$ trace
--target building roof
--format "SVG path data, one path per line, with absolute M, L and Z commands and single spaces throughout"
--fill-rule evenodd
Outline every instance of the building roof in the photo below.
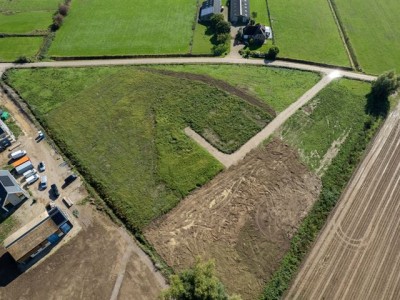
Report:
M 7 197 L 8 194 L 15 193 L 25 193 L 25 192 L 19 185 L 15 179 L 8 170 L 0 170 L 0 203 L 4 201 Z
M 37 217 L 10 236 L 4 241 L 4 246 L 8 252 L 12 255 L 15 260 L 17 261 L 22 258 L 30 251 L 41 243 L 58 230 L 58 227 L 55 223 L 50 216 L 47 211 L 45 211 Z
M 208 0 L 203 2 L 201 7 L 200 16 L 201 17 L 207 16 L 211 14 L 217 14 L 221 12 L 221 0 Z
M 249 0 L 230 0 L 230 11 L 231 17 L 234 16 L 244 16 L 248 18 L 250 18 L 250 11 Z

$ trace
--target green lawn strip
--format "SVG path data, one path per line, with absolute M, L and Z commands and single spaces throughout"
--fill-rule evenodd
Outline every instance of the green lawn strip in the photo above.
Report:
M 30 57 L 36 55 L 43 41 L 43 37 L 13 37 L 11 38 L 0 38 L 0 62 L 10 62 L 15 60 L 21 56 L 26 56 Z
M 6 219 L 2 221 L 0 221 L 0 243 L 1 245 L 4 241 L 10 234 L 17 225 L 17 223 L 12 216 L 11 216 Z
M 289 58 L 341 66 L 350 66 L 346 52 L 327 0 L 290 0 L 286 1 L 276 0 L 269 0 L 269 4 L 274 33 L 275 41 L 280 50 L 279 56 Z
M 267 26 L 269 25 L 269 20 L 267 11 L 266 0 L 250 0 L 250 10 L 252 18 L 257 22 L 255 23 L 260 23 Z M 256 13 L 256 15 L 253 14 Z
M 286 136 L 286 140 L 299 147 L 299 151 L 306 153 L 313 143 L 318 152 L 326 148 L 329 142 L 319 142 L 314 138 L 317 131 L 322 139 L 325 135 L 329 136 L 332 143 L 339 132 L 350 131 L 349 135 L 341 146 L 337 155 L 332 161 L 322 177 L 322 190 L 318 200 L 303 221 L 292 240 L 290 249 L 281 262 L 280 266 L 266 285 L 262 299 L 280 299 L 297 272 L 303 259 L 324 225 L 329 214 L 336 204 L 343 190 L 347 184 L 361 159 L 368 144 L 382 122 L 382 119 L 377 119 L 365 114 L 364 107 L 366 103 L 366 97 L 361 97 L 362 91 L 364 95 L 369 92 L 368 84 L 359 82 L 352 82 L 348 80 L 341 80 L 330 85 L 315 98 L 320 100 L 317 106 L 308 118 L 308 123 L 303 115 L 304 111 L 297 112 L 285 125 L 286 129 L 294 132 Z M 340 96 L 345 97 L 346 101 L 350 101 L 352 105 L 345 107 L 353 113 L 353 119 L 349 120 L 348 116 L 343 107 L 344 103 L 340 100 Z M 326 118 L 329 114 L 329 120 L 337 118 L 336 122 L 329 125 Z M 296 132 L 302 137 L 292 139 Z M 299 139 L 305 139 L 304 143 L 299 144 Z M 296 121 L 303 120 L 301 124 Z M 335 93 L 340 94 L 335 98 Z
M 166 69 L 178 72 L 186 72 L 207 75 L 217 79 L 223 80 L 258 97 L 263 100 L 278 112 L 280 112 L 294 102 L 309 89 L 319 81 L 321 75 L 314 73 L 294 70 L 275 68 L 253 66 L 231 65 L 167 65 L 163 66 L 157 66 L 156 68 Z
M 189 54 L 189 45 L 192 35 L 192 24 L 197 5 L 196 0 L 178 0 L 171 2 L 160 0 L 151 1 L 139 0 L 134 2 L 127 0 L 116 0 L 112 2 L 105 0 L 90 0 L 86 1 L 78 0 L 72 2 L 69 14 L 61 28 L 58 32 L 48 55 L 60 56 L 142 55 L 161 54 Z
M 197 23 L 194 32 L 193 41 L 192 54 L 212 54 L 212 50 L 213 45 L 211 42 L 212 34 L 207 34 L 207 28 L 204 24 Z
M 62 2 L 59 0 L 4 0 L 0 0 L 0 13 L 14 13 L 21 12 L 42 11 L 56 11 L 58 4 Z
M 114 68 L 58 69 L 14 70 L 8 73 L 7 81 L 14 86 L 29 104 L 32 110 L 73 163 L 121 218 L 132 228 L 139 229 L 156 217 L 164 213 L 176 205 L 179 200 L 195 188 L 207 182 L 221 170 L 222 166 L 203 149 L 183 133 L 183 128 L 189 125 L 212 142 L 222 150 L 233 151 L 246 141 L 265 125 L 269 117 L 261 110 L 237 98 L 202 83 L 173 78 L 144 71 L 134 67 Z
M 52 16 L 57 7 L 54 7 L 54 11 L 50 12 L 43 11 L 27 12 L 19 13 L 10 15 L 6 15 L 0 14 L 0 33 L 13 34 L 26 34 L 35 33 L 35 31 L 46 31 L 52 22 Z
M 355 50 L 359 61 L 364 71 L 375 74 L 379 74 L 390 69 L 400 69 L 400 26 L 398 26 L 398 12 L 400 9 L 400 2 L 396 0 L 377 1 L 367 0 L 368 1 L 354 0 L 349 1 L 343 0 L 335 0 L 340 16 L 344 24 L 346 31 Z

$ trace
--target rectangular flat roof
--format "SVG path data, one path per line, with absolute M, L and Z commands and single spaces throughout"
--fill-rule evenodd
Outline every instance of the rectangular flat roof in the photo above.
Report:
M 4 241 L 4 245 L 6 249 L 13 257 L 17 261 L 23 257 L 30 251 L 58 230 L 58 227 L 50 217 L 47 211 L 46 211 L 21 228 L 16 232 L 10 236 Z

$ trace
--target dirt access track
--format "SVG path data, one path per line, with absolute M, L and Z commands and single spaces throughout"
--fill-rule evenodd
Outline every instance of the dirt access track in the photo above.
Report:
M 71 232 L 63 239 L 65 243 L 45 256 L 28 270 L 22 274 L 8 254 L 0 246 L 0 299 L 25 299 L 29 300 L 56 299 L 102 299 L 106 300 L 129 299 L 139 300 L 146 299 L 151 300 L 156 299 L 165 283 L 159 273 L 155 272 L 151 261 L 135 243 L 132 237 L 122 228 L 111 222 L 109 218 L 96 211 L 95 207 L 89 204 L 78 204 L 87 193 L 80 180 L 77 180 L 64 190 L 60 188 L 61 196 L 54 202 L 61 208 L 68 213 L 70 219 L 82 229 L 73 238 Z M 49 177 L 49 183 L 56 182 L 60 187 L 63 180 L 68 173 L 61 156 L 55 152 L 45 140 L 38 143 L 33 139 L 37 134 L 37 129 L 23 113 L 16 107 L 14 103 L 0 93 L 0 102 L 11 114 L 24 133 L 16 142 L 26 149 L 34 164 L 41 160 L 46 161 L 46 173 Z M 26 201 L 13 215 L 20 225 L 26 223 L 33 217 L 44 211 L 44 206 L 50 201 L 48 191 L 39 191 L 36 183 L 28 187 L 37 201 L 34 205 L 31 200 Z M 61 201 L 62 196 L 67 196 L 76 203 L 71 209 L 77 209 L 80 217 L 76 219 Z M 5 162 L 8 151 L 0 154 L 0 163 Z
M 286 299 L 398 299 L 400 294 L 400 200 L 400 106 L 390 114 L 375 140 L 370 151 L 350 182 L 333 214 L 315 244 L 287 295 Z
M 145 231 L 145 235 L 168 264 L 178 271 L 191 266 L 198 255 L 205 259 L 215 258 L 218 275 L 230 293 L 238 293 L 245 299 L 256 299 L 261 292 L 265 283 L 279 264 L 280 260 L 289 247 L 291 238 L 298 226 L 300 221 L 307 213 L 318 196 L 320 189 L 320 181 L 316 176 L 310 173 L 304 165 L 300 163 L 296 151 L 278 140 L 273 140 L 266 146 L 262 146 L 253 151 L 243 160 L 217 176 L 210 182 L 187 197 L 173 210 L 150 225 Z

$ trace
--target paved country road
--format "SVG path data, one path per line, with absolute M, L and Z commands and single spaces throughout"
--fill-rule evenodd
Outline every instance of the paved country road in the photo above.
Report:
M 330 73 L 336 69 L 334 68 L 320 67 L 320 66 L 305 64 L 289 62 L 277 60 L 273 61 L 267 61 L 259 59 L 230 58 L 200 57 L 191 57 L 189 58 L 148 58 L 126 59 L 87 60 L 58 61 L 46 62 L 41 62 L 24 64 L 4 63 L 0 64 L 0 74 L 5 70 L 11 68 L 25 68 L 48 67 L 58 68 L 59 67 L 76 67 L 99 66 L 137 65 L 152 64 L 235 64 L 258 65 L 262 65 L 287 68 L 308 71 L 318 72 L 326 74 Z M 348 78 L 367 81 L 373 81 L 376 77 L 359 73 L 346 71 L 340 71 L 342 76 Z

